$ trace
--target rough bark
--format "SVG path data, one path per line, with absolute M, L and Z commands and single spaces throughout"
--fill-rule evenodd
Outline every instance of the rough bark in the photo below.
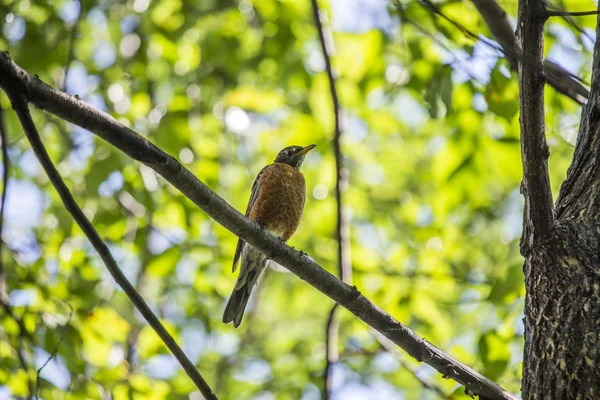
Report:
M 527 293 L 525 315 L 525 352 L 522 390 L 524 399 L 600 399 L 600 277 L 598 267 L 600 263 L 600 232 L 598 227 L 583 226 L 571 221 L 561 221 L 544 243 L 527 258 L 528 272 L 526 276 Z
M 600 124 L 600 70 L 599 45 L 597 41 L 594 56 L 592 86 L 588 103 L 582 109 L 582 120 L 574 157 L 556 204 L 556 217 L 548 220 L 532 214 L 531 205 L 538 210 L 545 210 L 551 197 L 542 186 L 525 187 L 524 195 L 526 200 L 522 249 L 525 259 L 526 300 L 525 315 L 525 346 L 522 393 L 524 399 L 600 399 L 600 166 L 599 128 Z M 520 3 L 519 35 L 528 45 L 539 46 L 542 39 L 529 36 L 529 44 L 525 36 L 533 30 L 535 35 L 540 35 L 541 9 L 546 7 L 540 0 L 525 0 Z M 540 158 L 530 158 L 532 154 L 543 155 L 545 148 L 540 141 L 526 139 L 531 130 L 523 138 L 524 183 L 534 178 L 540 167 Z M 521 81 L 521 101 L 527 103 L 521 108 L 522 130 L 528 130 L 524 121 L 537 120 L 537 126 L 543 123 L 543 115 L 536 109 L 543 100 L 543 96 L 532 106 L 533 97 L 523 97 L 535 90 L 535 84 Z

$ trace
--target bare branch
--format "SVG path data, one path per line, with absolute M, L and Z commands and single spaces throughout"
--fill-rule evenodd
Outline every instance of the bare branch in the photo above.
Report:
M 515 35 L 505 13 L 495 0 L 472 0 L 479 12 L 481 14 L 500 47 L 482 35 L 478 35 L 471 31 L 455 20 L 449 17 L 441 11 L 438 5 L 429 0 L 421 0 L 432 12 L 438 15 L 453 25 L 467 36 L 475 40 L 479 40 L 486 45 L 504 54 L 513 70 L 517 69 L 517 59 L 528 63 L 531 56 L 526 53 L 522 52 L 520 48 L 515 48 Z M 580 83 L 581 79 L 562 68 L 562 67 L 548 60 L 544 60 L 544 65 L 547 75 L 548 83 L 552 86 L 559 92 L 567 96 L 581 105 L 585 104 L 589 95 L 588 90 Z
M 468 29 L 462 24 L 446 15 L 435 3 L 430 0 L 421 0 L 433 13 L 439 16 L 448 22 L 463 33 L 465 36 L 469 37 L 474 40 L 480 40 L 484 43 L 489 47 L 503 53 L 504 51 L 503 47 L 499 46 L 494 43 L 489 39 L 482 35 L 477 34 L 473 32 Z
M 338 243 L 338 268 L 341 279 L 345 282 L 350 284 L 352 280 L 352 269 L 349 251 L 349 228 L 343 212 L 343 206 L 342 193 L 347 185 L 347 173 L 343 166 L 343 157 L 341 147 L 342 125 L 342 113 L 336 88 L 336 84 L 331 61 L 331 56 L 332 52 L 328 47 L 324 29 L 320 17 L 317 0 L 311 0 L 314 20 L 318 31 L 322 52 L 324 57 L 335 119 L 335 133 L 333 141 L 336 164 L 336 187 L 337 217 L 336 236 Z M 331 32 L 328 36 L 332 38 Z
M 452 57 L 453 61 L 450 65 L 460 67 L 462 70 L 471 80 L 476 81 L 477 79 L 471 71 L 467 62 L 461 59 L 456 55 L 455 51 L 450 48 L 447 43 L 443 42 L 440 38 L 433 33 L 426 29 L 423 25 L 416 21 L 408 17 L 405 12 L 402 8 L 398 7 L 399 14 L 402 21 L 409 24 L 413 26 L 420 32 L 427 37 L 433 42 L 442 48 L 448 55 Z
M 595 43 L 595 38 L 594 38 L 576 22 L 574 18 L 565 14 L 562 19 L 576 31 L 581 35 L 586 37 L 591 43 Z M 555 9 L 559 11 L 566 11 L 560 7 L 560 6 L 549 1 L 547 1 L 547 7 L 550 8 Z M 589 86 L 590 85 L 586 83 L 580 79 L 580 82 L 585 84 Z
M 452 399 L 452 394 L 446 394 L 445 391 L 432 380 L 427 378 L 421 377 L 416 369 L 409 364 L 399 352 L 397 348 L 393 346 L 389 340 L 376 331 L 372 330 L 372 334 L 384 349 L 396 356 L 396 358 L 402 367 L 412 374 L 421 384 L 425 388 L 437 394 L 441 399 Z
M 452 19 L 440 10 L 438 5 L 429 0 L 421 0 L 431 11 L 443 18 L 469 37 L 475 40 L 480 40 L 488 46 L 503 53 L 509 62 L 512 69 L 516 70 L 517 66 L 517 59 L 529 62 L 530 55 L 526 53 L 522 52 L 520 48 L 515 48 L 515 36 L 512 28 L 504 11 L 495 0 L 471 0 L 481 15 L 498 43 L 500 44 L 500 48 L 482 35 L 478 35 L 469 30 L 457 21 Z M 548 83 L 552 86 L 559 92 L 567 96 L 581 105 L 585 104 L 589 95 L 589 91 L 580 83 L 580 79 L 556 64 L 548 60 L 544 60 L 544 65 L 547 75 Z
M 339 348 L 338 344 L 339 324 L 339 315 L 336 311 L 338 307 L 338 303 L 335 303 L 329 314 L 325 328 L 325 335 L 326 339 L 325 344 L 325 363 L 323 379 L 324 379 L 323 394 L 322 398 L 326 400 L 330 398 L 332 389 L 332 379 L 331 377 L 333 366 L 339 359 Z
M 158 319 L 152 312 L 144 300 L 122 273 L 108 248 L 78 205 L 50 159 L 30 115 L 27 102 L 26 89 L 21 82 L 12 82 L 8 84 L 3 78 L 1 84 L 6 91 L 11 101 L 26 134 L 38 159 L 68 210 L 101 257 L 112 276 L 169 349 L 178 361 L 206 399 L 217 400 L 216 396 L 200 374 Z
M 71 65 L 74 60 L 75 41 L 79 30 L 79 25 L 81 20 L 85 18 L 86 12 L 85 6 L 83 0 L 79 0 L 80 9 L 79 14 L 77 18 L 71 27 L 69 41 L 69 48 L 64 70 L 64 76 L 62 84 L 62 90 L 66 92 L 66 82 L 67 78 Z
M 325 30 L 322 22 L 317 0 L 311 0 L 314 21 L 318 34 L 322 52 L 325 62 L 325 67 L 328 79 L 335 121 L 335 129 L 333 144 L 336 166 L 336 185 L 335 189 L 337 222 L 336 227 L 337 252 L 338 260 L 338 273 L 343 282 L 351 284 L 352 280 L 352 270 L 349 237 L 349 224 L 343 210 L 342 192 L 347 186 L 347 173 L 343 166 L 343 157 L 341 148 L 342 124 L 342 113 L 336 87 L 336 82 L 331 61 L 332 49 L 328 49 Z M 338 348 L 339 316 L 336 316 L 337 302 L 331 310 L 326 327 L 326 364 L 324 370 L 324 387 L 323 398 L 326 400 L 330 398 L 331 386 L 332 381 L 330 377 L 332 366 L 339 359 Z M 329 45 L 333 44 L 333 34 L 328 30 L 327 35 L 330 39 Z
M 15 90 L 14 86 L 19 85 L 18 89 L 27 94 L 30 102 L 45 110 L 94 133 L 130 156 L 152 168 L 217 222 L 263 253 L 270 259 L 285 267 L 305 281 L 344 307 L 363 321 L 402 348 L 412 357 L 431 366 L 447 377 L 465 386 L 469 392 L 491 399 L 514 400 L 514 396 L 495 383 L 453 358 L 419 336 L 363 296 L 356 287 L 349 286 L 322 268 L 303 253 L 295 250 L 234 209 L 173 158 L 144 138 L 103 112 L 95 109 L 79 99 L 56 90 L 30 75 L 14 63 L 5 51 L 0 56 L 0 86 L 8 91 Z M 107 249 L 100 254 L 106 255 Z
M 543 54 L 544 26 L 546 19 L 546 6 L 544 0 L 519 0 L 517 47 L 530 57 L 527 63 L 519 59 L 518 65 L 519 82 L 521 133 L 521 148 L 523 168 L 523 179 L 521 187 L 525 200 L 524 230 L 521 244 L 522 254 L 527 254 L 546 235 L 550 232 L 554 222 L 554 215 L 548 170 L 548 163 L 549 151 L 545 136 L 544 103 L 544 88 L 546 81 L 543 68 Z
M 520 49 L 515 49 L 515 34 L 505 12 L 495 0 L 471 0 L 483 18 L 492 34 L 496 40 L 501 46 L 508 61 L 514 70 L 517 66 L 517 52 L 521 53 Z M 554 89 L 570 98 L 580 104 L 585 104 L 589 96 L 589 91 L 580 83 L 578 78 L 558 65 L 548 60 L 544 60 L 543 63 L 548 82 Z
M 572 17 L 577 16 L 585 16 L 598 15 L 599 11 L 598 10 L 586 11 L 577 12 L 561 11 L 553 11 L 547 10 L 546 13 L 548 17 L 561 16 L 559 17 L 570 16 Z

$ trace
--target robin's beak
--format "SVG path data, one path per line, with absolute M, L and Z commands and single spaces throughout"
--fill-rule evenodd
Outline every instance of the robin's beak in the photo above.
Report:
M 317 146 L 314 144 L 312 144 L 305 147 L 299 152 L 298 151 L 297 156 L 303 156 L 315 147 Z

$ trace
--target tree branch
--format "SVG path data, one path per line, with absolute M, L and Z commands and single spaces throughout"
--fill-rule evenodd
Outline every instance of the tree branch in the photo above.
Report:
M 483 18 L 493 36 L 502 48 L 507 59 L 512 69 L 517 69 L 517 57 L 517 52 L 522 53 L 520 49 L 515 49 L 515 34 L 505 12 L 495 0 L 471 0 Z M 548 82 L 554 89 L 582 105 L 586 102 L 589 96 L 589 91 L 579 82 L 577 77 L 562 68 L 558 65 L 548 60 L 544 60 L 543 63 Z M 527 58 L 531 57 L 533 55 L 528 55 Z
M 347 185 L 347 173 L 343 165 L 343 157 L 341 148 L 342 124 L 342 113 L 336 88 L 336 82 L 331 62 L 331 56 L 332 52 L 328 47 L 323 26 L 320 17 L 317 0 L 311 0 L 314 20 L 318 31 L 320 43 L 325 62 L 333 108 L 335 120 L 335 132 L 333 141 L 336 165 L 336 206 L 337 217 L 336 236 L 338 244 L 338 268 L 341 279 L 345 282 L 350 284 L 352 280 L 352 269 L 349 250 L 349 227 L 343 212 L 343 197 L 342 193 Z
M 66 84 L 67 78 L 71 65 L 74 60 L 75 43 L 78 32 L 79 25 L 81 20 L 85 18 L 87 10 L 85 9 L 84 0 L 79 0 L 80 9 L 79 14 L 76 20 L 71 27 L 69 41 L 69 48 L 64 70 L 64 76 L 62 84 L 62 90 L 66 92 Z
M 332 49 L 328 48 L 325 32 L 321 19 L 317 0 L 311 0 L 314 21 L 317 29 L 320 44 L 325 63 L 325 67 L 328 79 L 335 121 L 335 130 L 333 142 L 336 170 L 336 185 L 335 189 L 337 222 L 336 227 L 337 252 L 338 260 L 338 273 L 343 282 L 351 284 L 352 280 L 352 272 L 349 237 L 349 225 L 343 210 L 342 192 L 347 186 L 347 174 L 343 166 L 343 159 L 341 145 L 342 128 L 341 123 L 342 113 L 336 87 L 336 82 L 331 61 Z M 331 310 L 327 323 L 326 332 L 326 362 L 324 370 L 324 386 L 323 399 L 328 400 L 330 396 L 332 381 L 330 377 L 332 366 L 339 358 L 338 348 L 339 318 L 336 314 L 337 302 Z M 333 34 L 328 30 L 328 36 L 333 43 Z
M 48 155 L 29 112 L 26 94 L 26 88 L 21 81 L 9 82 L 3 76 L 0 83 L 5 90 L 11 101 L 25 132 L 40 163 L 46 172 L 51 182 L 56 189 L 67 210 L 68 210 L 101 257 L 112 276 L 169 349 L 178 361 L 206 399 L 217 400 L 216 396 L 200 374 L 158 319 L 152 312 L 144 300 L 122 273 L 110 251 L 93 226 L 79 207 Z
M 408 23 L 416 28 L 420 32 L 427 37 L 433 42 L 442 48 L 446 53 L 452 57 L 452 63 L 449 65 L 460 67 L 465 74 L 472 80 L 476 80 L 478 79 L 474 76 L 469 67 L 468 62 L 461 59 L 457 56 L 454 50 L 449 47 L 447 43 L 445 43 L 437 36 L 433 33 L 427 30 L 423 25 L 407 16 L 405 11 L 399 7 L 397 8 L 402 22 Z
M 45 110 L 94 133 L 130 156 L 152 168 L 218 223 L 266 255 L 269 259 L 274 260 L 347 309 L 363 321 L 402 348 L 412 357 L 431 366 L 447 377 L 465 386 L 469 392 L 492 399 L 515 400 L 514 396 L 495 383 L 453 358 L 419 336 L 375 305 L 360 293 L 357 288 L 345 284 L 300 252 L 292 248 L 234 209 L 174 159 L 140 135 L 126 127 L 104 112 L 95 109 L 79 99 L 56 90 L 30 75 L 14 63 L 5 51 L 0 56 L 0 87 L 10 91 L 16 83 L 26 93 L 30 102 Z
M 548 17 L 561 16 L 561 17 L 566 16 L 587 16 L 596 15 L 600 14 L 598 10 L 584 11 L 577 12 L 561 11 L 553 11 L 547 10 L 546 13 Z
M 521 149 L 523 169 L 523 179 L 521 187 L 525 200 L 524 230 L 521 245 L 522 253 L 525 255 L 538 244 L 541 239 L 550 232 L 554 222 L 554 215 L 548 170 L 548 163 L 549 151 L 545 136 L 544 103 L 544 88 L 546 81 L 542 64 L 543 56 L 544 24 L 546 20 L 546 6 L 544 0 L 519 0 L 517 47 L 530 57 L 529 62 L 518 61 L 521 132 Z
M 592 70 L 591 92 L 589 102 L 584 106 L 572 163 L 569 167 L 566 180 L 562 184 L 557 201 L 556 215 L 559 220 L 570 219 L 591 224 L 600 224 L 600 199 L 597 193 L 597 186 L 600 169 L 600 149 L 598 145 L 600 137 L 600 41 L 596 41 L 594 51 Z M 599 15 L 596 30 L 596 36 L 600 35 L 600 17 Z
M 469 37 L 474 40 L 479 40 L 486 44 L 487 46 L 499 51 L 503 54 L 504 50 L 500 45 L 500 47 L 494 43 L 489 39 L 482 35 L 477 34 L 468 29 L 463 25 L 456 20 L 452 19 L 447 15 L 439 8 L 437 4 L 430 0 L 421 0 L 433 13 L 439 16 L 448 22 L 463 33 L 465 36 Z
M 483 17 L 490 30 L 500 45 L 500 48 L 488 39 L 469 30 L 457 21 L 447 16 L 438 6 L 430 0 L 421 0 L 432 12 L 443 18 L 462 32 L 468 37 L 480 41 L 490 47 L 501 52 L 507 59 L 512 70 L 516 70 L 518 61 L 529 63 L 532 56 L 522 51 L 520 46 L 515 46 L 515 35 L 505 13 L 495 0 L 472 0 L 478 10 Z M 549 60 L 544 60 L 543 63 L 548 82 L 552 86 L 559 92 L 567 96 L 581 105 L 585 104 L 589 95 L 588 90 L 580 83 L 580 79 Z
M 423 387 L 437 394 L 440 398 L 448 400 L 453 398 L 452 394 L 446 394 L 444 390 L 433 381 L 433 380 L 419 376 L 418 371 L 408 363 L 407 363 L 402 354 L 399 353 L 396 347 L 392 346 L 392 343 L 378 332 L 372 330 L 373 337 L 378 341 L 382 348 L 394 355 L 402 367 L 412 374 L 415 379 L 418 380 Z
M 339 332 L 339 315 L 336 311 L 338 307 L 338 303 L 335 303 L 330 311 L 325 328 L 325 352 L 326 350 L 325 359 L 325 364 L 323 377 L 324 383 L 322 397 L 325 400 L 329 399 L 333 388 L 332 383 L 332 374 L 333 366 L 339 359 L 339 348 L 338 344 L 339 338 L 338 336 Z

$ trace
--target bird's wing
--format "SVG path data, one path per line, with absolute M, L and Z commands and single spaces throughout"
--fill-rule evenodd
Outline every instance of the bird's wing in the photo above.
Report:
M 252 187 L 252 191 L 251 196 L 248 203 L 246 211 L 245 216 L 248 217 L 253 206 L 255 202 L 258 197 L 260 190 L 260 184 L 259 184 L 261 176 L 267 167 L 264 167 L 259 173 L 256 178 Z M 232 272 L 235 272 L 238 263 L 241 255 L 243 247 L 245 242 L 239 237 L 237 244 L 232 267 Z

